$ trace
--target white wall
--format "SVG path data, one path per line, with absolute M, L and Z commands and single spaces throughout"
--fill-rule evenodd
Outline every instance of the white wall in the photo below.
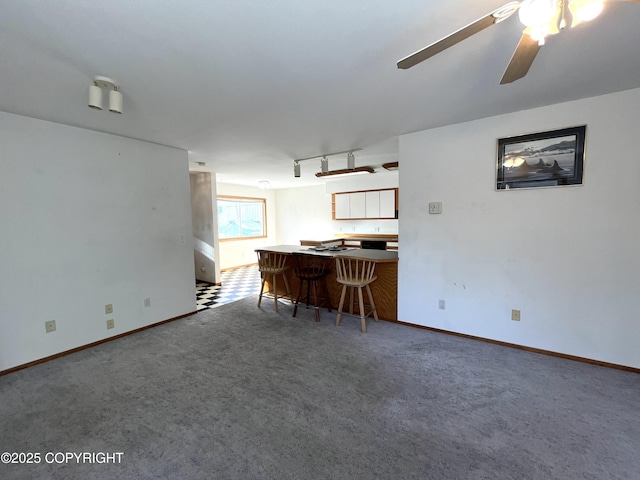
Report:
M 4 370 L 134 329 L 195 311 L 193 252 L 187 153 L 176 149 L 0 112 L 0 215 L 2 230 L 0 237 L 0 370 Z M 44 322 L 56 319 L 57 331 L 45 334 Z M 113 303 L 115 313 L 106 316 L 104 306 Z M 106 330 L 107 318 L 115 319 L 115 329 Z M 144 308 L 144 298 L 150 298 L 151 306 Z
M 278 208 L 276 212 L 277 238 L 277 244 L 299 245 L 301 239 L 325 239 L 332 238 L 333 234 L 331 215 L 331 195 L 326 193 L 324 184 L 314 186 L 284 189 L 276 189 L 276 197 Z
M 640 368 L 640 316 L 637 309 L 640 296 L 640 219 L 640 166 L 637 136 L 640 89 L 505 115 L 402 136 L 400 142 L 400 203 L 399 320 L 632 367 Z M 498 138 L 583 124 L 587 125 L 584 185 L 543 189 L 495 191 L 496 142 Z M 443 201 L 442 215 L 428 215 L 426 206 L 431 201 Z M 522 321 L 511 321 L 511 309 L 521 309 Z M 438 310 L 438 299 L 446 299 L 446 310 Z
M 217 195 L 224 195 L 257 198 L 262 198 L 266 199 L 267 219 L 267 238 L 251 239 L 236 241 L 227 241 L 223 240 L 219 241 L 219 260 L 221 269 L 226 269 L 250 264 L 257 263 L 257 256 L 254 249 L 276 244 L 276 203 L 274 190 L 269 189 L 265 190 L 259 188 L 223 183 L 217 183 Z M 217 218 L 217 209 L 215 215 Z

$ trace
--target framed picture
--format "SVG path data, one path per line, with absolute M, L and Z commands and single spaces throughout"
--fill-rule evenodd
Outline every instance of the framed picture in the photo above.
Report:
M 586 126 L 575 127 L 498 139 L 497 174 L 496 186 L 497 190 L 574 185 L 582 184 Z

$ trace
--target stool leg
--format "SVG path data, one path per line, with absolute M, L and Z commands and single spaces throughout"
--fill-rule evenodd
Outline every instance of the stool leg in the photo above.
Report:
M 342 309 L 344 304 L 344 300 L 345 300 L 347 286 L 343 284 L 343 287 L 341 295 L 338 309 L 336 319 L 336 326 L 339 326 L 341 318 Z
M 354 309 L 353 311 L 354 303 L 354 291 L 355 287 L 351 287 L 353 286 L 349 287 L 350 293 L 350 298 L 349 313 L 353 315 Z
M 364 304 L 363 297 L 362 287 L 357 287 L 358 291 L 358 295 L 360 314 L 361 323 L 361 327 L 362 333 L 366 333 L 366 324 Z
M 371 290 L 369 284 L 367 284 L 366 287 L 370 302 L 371 305 L 373 310 L 372 311 L 375 320 L 378 321 L 379 319 L 377 314 L 377 310 L 375 305 L 374 302 Z
M 308 308 L 310 304 L 311 286 L 311 279 L 310 281 L 307 277 L 306 281 L 307 285 L 306 296 L 306 308 Z
M 277 274 L 273 274 L 275 275 L 272 275 L 273 281 L 274 287 L 273 285 L 274 291 L 274 299 L 275 311 L 278 312 L 278 303 L 277 298 L 278 300 L 277 280 Z
M 326 284 L 326 277 L 321 278 L 321 285 L 324 297 L 326 300 L 327 307 L 329 312 L 333 311 L 332 310 L 331 301 L 327 285 Z
M 318 293 L 317 280 L 312 281 L 313 285 L 314 295 L 314 300 L 315 318 L 316 322 L 320 322 L 320 315 L 319 306 Z
M 303 288 L 304 280 L 300 280 L 297 297 L 294 303 L 293 315 L 291 316 L 295 317 L 297 313 L 297 310 L 298 306 L 301 296 Z
M 289 285 L 286 274 L 286 272 L 283 272 L 282 274 L 284 281 L 286 289 L 286 294 L 289 298 L 290 301 L 293 301 L 292 295 L 290 290 Z M 284 298 L 284 296 L 281 297 Z
M 258 304 L 258 308 L 260 308 L 263 294 L 265 284 L 266 280 L 266 273 L 262 273 L 262 277 L 261 288 L 259 296 Z

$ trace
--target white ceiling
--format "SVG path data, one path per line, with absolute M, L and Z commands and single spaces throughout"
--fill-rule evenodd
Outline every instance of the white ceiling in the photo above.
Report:
M 315 183 L 320 161 L 302 162 L 302 178 L 293 178 L 293 159 L 358 148 L 355 165 L 377 165 L 397 159 L 398 135 L 467 120 L 640 87 L 640 3 L 611 2 L 598 20 L 548 39 L 525 78 L 507 86 L 498 84 L 522 32 L 517 15 L 408 70 L 398 70 L 395 62 L 504 4 L 506 0 L 110 0 L 105 2 L 82 0 L 0 0 L 0 110 L 163 144 L 189 150 L 191 162 L 202 161 L 224 181 L 254 185 L 267 178 L 275 188 Z M 124 115 L 87 108 L 88 88 L 96 74 L 111 77 L 120 84 L 124 99 Z M 345 168 L 346 158 L 332 157 L 329 168 Z

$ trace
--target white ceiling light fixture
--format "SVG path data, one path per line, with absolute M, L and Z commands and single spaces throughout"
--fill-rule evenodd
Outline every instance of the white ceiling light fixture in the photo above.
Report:
M 123 97 L 115 81 L 107 77 L 99 76 L 94 76 L 93 83 L 89 89 L 89 101 L 88 106 L 93 109 L 102 110 L 102 103 L 103 89 L 109 90 L 109 111 L 121 114 L 123 111 Z
M 267 190 L 271 188 L 271 185 L 269 181 L 267 180 L 259 180 L 258 182 L 258 186 L 260 189 Z

